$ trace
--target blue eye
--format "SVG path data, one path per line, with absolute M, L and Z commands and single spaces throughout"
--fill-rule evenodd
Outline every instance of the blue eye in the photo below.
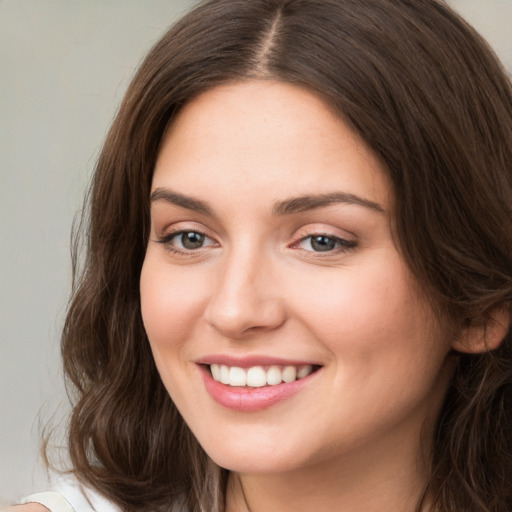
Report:
M 337 250 L 347 250 L 356 247 L 356 243 L 335 236 L 320 234 L 318 235 L 311 235 L 303 238 L 298 242 L 299 247 L 305 250 L 313 252 L 331 252 Z

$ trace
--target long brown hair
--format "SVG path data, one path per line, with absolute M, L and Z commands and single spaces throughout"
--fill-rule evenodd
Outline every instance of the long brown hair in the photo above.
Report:
M 131 83 L 101 152 L 90 192 L 88 216 L 81 225 L 83 258 L 75 251 L 75 282 L 62 340 L 64 365 L 74 404 L 69 427 L 69 449 L 74 471 L 82 481 L 100 490 L 127 511 L 171 510 L 222 511 L 227 473 L 209 459 L 188 430 L 158 376 L 140 317 L 139 278 L 147 241 L 152 173 L 162 136 L 177 110 L 199 93 L 218 84 L 255 78 L 283 80 L 311 89 L 336 108 L 385 163 L 396 194 L 396 231 L 398 244 L 408 265 L 454 328 L 483 323 L 496 308 L 511 308 L 512 290 L 512 88 L 496 57 L 475 31 L 438 0 L 209 0 L 198 5 L 163 37 L 150 52 Z M 510 512 L 512 505 L 512 341 L 509 333 L 496 351 L 458 357 L 458 365 L 437 425 L 428 492 L 439 511 Z

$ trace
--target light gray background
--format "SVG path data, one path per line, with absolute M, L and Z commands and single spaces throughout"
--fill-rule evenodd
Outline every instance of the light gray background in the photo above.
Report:
M 171 22 L 195 2 L 187 0 L 0 0 L 0 277 L 0 505 L 46 485 L 46 477 L 37 460 L 41 427 L 61 405 L 55 421 L 65 414 L 66 397 L 61 382 L 58 341 L 70 285 L 69 232 L 103 139 L 130 78 L 144 54 Z M 512 0 L 451 0 L 451 4 L 462 13 L 495 47 L 508 69 L 512 69 Z

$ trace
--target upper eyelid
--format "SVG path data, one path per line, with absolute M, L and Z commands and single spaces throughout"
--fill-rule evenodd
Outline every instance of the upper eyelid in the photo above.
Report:
M 154 229 L 161 237 L 182 232 L 196 232 L 204 235 L 210 238 L 215 238 L 212 234 L 211 230 L 207 229 L 206 227 L 195 222 L 185 221 L 181 221 L 167 224 L 162 228 L 157 230 L 156 227 Z
M 170 229 L 165 230 L 159 237 L 164 239 L 168 238 L 171 239 L 181 234 L 188 233 L 197 233 L 204 236 L 204 237 L 215 241 L 215 238 L 211 236 L 203 230 L 197 229 L 178 228 L 176 229 Z
M 295 231 L 294 239 L 300 240 L 309 236 L 322 236 L 320 235 L 333 237 L 353 242 L 357 241 L 358 238 L 356 234 L 349 231 L 345 229 L 343 229 L 330 225 L 326 227 L 328 225 L 319 225 L 322 223 L 315 223 L 304 226 L 300 228 Z
M 307 234 L 298 238 L 297 241 L 301 241 L 310 238 L 319 237 L 323 237 L 335 239 L 344 241 L 349 242 L 355 242 L 354 240 L 350 240 L 349 238 L 325 232 L 319 232 L 315 233 Z
M 357 243 L 359 238 L 355 233 L 328 223 L 314 222 L 294 229 L 290 235 L 288 244 L 294 244 L 310 236 L 323 236 L 332 237 L 352 243 Z M 217 230 L 213 231 L 207 227 L 202 223 L 191 220 L 183 220 L 168 224 L 159 229 L 154 225 L 155 234 L 160 238 L 163 238 L 176 235 L 185 232 L 196 232 L 220 243 L 223 237 L 218 235 Z
M 352 240 L 339 236 L 331 234 L 325 233 L 315 233 L 306 235 L 297 239 L 291 244 L 292 246 L 299 243 L 304 241 L 310 238 L 319 237 L 325 237 L 333 239 L 342 242 L 345 247 L 349 247 L 351 246 L 356 247 L 358 243 L 354 240 Z

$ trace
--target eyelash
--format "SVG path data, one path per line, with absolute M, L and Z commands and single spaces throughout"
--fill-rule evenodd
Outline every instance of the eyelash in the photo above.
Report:
M 314 232 L 302 237 L 289 246 L 294 249 L 300 249 L 306 252 L 315 254 L 315 257 L 327 257 L 336 254 L 348 252 L 357 248 L 357 242 L 348 240 L 331 234 L 325 233 Z M 189 229 L 179 229 L 170 232 L 160 238 L 157 242 L 166 246 L 167 249 L 173 253 L 184 256 L 190 256 L 197 255 L 200 250 L 215 244 L 215 243 L 193 249 L 181 249 L 172 244 L 173 240 L 186 234 L 192 234 L 199 235 L 203 240 L 207 239 L 213 241 L 207 234 L 199 230 Z M 325 251 L 318 251 L 305 249 L 300 247 L 305 241 L 310 240 L 309 244 L 312 248 L 313 240 L 323 238 L 335 246 L 333 248 Z
M 182 249 L 178 248 L 172 244 L 173 240 L 177 238 L 186 234 L 195 234 L 203 237 L 203 241 L 205 239 L 213 240 L 203 232 L 199 230 L 189 229 L 178 229 L 170 232 L 161 237 L 157 242 L 163 245 L 165 245 L 168 250 L 173 253 L 184 256 L 191 256 L 197 254 L 197 252 L 204 248 L 206 246 L 202 246 L 196 249 Z
M 335 245 L 332 249 L 325 251 L 318 251 L 302 249 L 310 253 L 314 253 L 318 257 L 327 257 L 334 254 L 345 253 L 357 248 L 357 243 L 331 234 L 315 232 L 302 237 L 291 245 L 292 248 L 299 248 L 300 245 L 308 240 L 311 247 L 313 245 L 315 238 L 317 241 L 322 238 L 327 239 Z

